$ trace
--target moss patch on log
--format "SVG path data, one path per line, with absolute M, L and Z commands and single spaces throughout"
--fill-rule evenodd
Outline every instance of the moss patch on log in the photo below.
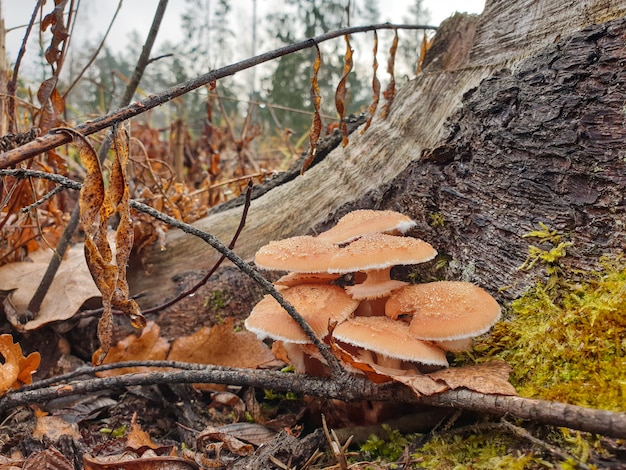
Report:
M 597 271 L 582 271 L 569 268 L 563 262 L 566 255 L 564 241 L 545 227 L 543 231 L 533 232 L 533 236 L 553 246 L 546 248 L 531 247 L 532 262 L 545 264 L 547 278 L 539 281 L 523 295 L 511 303 L 506 319 L 496 324 L 489 336 L 476 343 L 474 355 L 502 358 L 513 367 L 511 381 L 522 396 L 537 398 L 614 411 L 624 411 L 626 402 L 626 261 L 620 256 L 604 256 L 599 261 Z

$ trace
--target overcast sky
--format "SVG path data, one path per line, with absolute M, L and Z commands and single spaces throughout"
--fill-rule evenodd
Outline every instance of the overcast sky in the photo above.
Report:
M 129 32 L 136 30 L 143 39 L 147 34 L 159 0 L 125 0 L 106 44 L 114 50 L 125 48 Z M 74 33 L 74 40 L 87 36 L 96 42 L 102 37 L 118 5 L 117 0 L 81 0 L 80 5 L 82 15 Z M 15 60 L 24 32 L 24 28 L 10 29 L 27 24 L 37 0 L 0 0 L 2 4 L 2 15 L 5 20 L 5 26 L 9 31 L 7 35 L 7 50 L 10 60 Z M 484 7 L 484 0 L 425 0 L 424 5 L 430 12 L 431 24 L 437 25 L 456 11 L 475 13 L 480 13 Z M 180 27 L 180 17 L 188 3 L 182 0 L 171 0 L 168 4 L 164 23 L 159 31 L 156 47 L 167 39 L 175 40 L 182 35 Z M 401 24 L 414 0 L 385 0 L 381 5 L 382 20 Z M 252 0 L 232 0 L 234 17 L 241 25 L 251 21 L 251 10 Z M 275 4 L 277 0 L 257 0 L 259 13 L 270 4 Z M 45 8 L 46 13 L 51 10 L 53 2 L 47 2 Z

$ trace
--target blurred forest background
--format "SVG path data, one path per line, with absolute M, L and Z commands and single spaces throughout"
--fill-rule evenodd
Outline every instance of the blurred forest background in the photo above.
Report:
M 314 49 L 306 49 L 185 94 L 130 121 L 132 197 L 187 222 L 203 217 L 212 206 L 239 194 L 251 178 L 256 184 L 289 167 L 307 147 L 313 111 L 310 93 Z M 72 36 L 82 2 L 75 0 L 57 0 L 54 5 L 47 2 L 30 14 L 34 22 L 22 57 L 7 57 L 0 66 L 3 89 L 9 88 L 6 96 L 16 95 L 12 113 L 2 115 L 0 135 L 26 133 L 35 128 L 42 134 L 55 127 L 71 127 L 119 108 L 146 39 L 130 31 L 125 49 L 112 50 L 108 36 L 82 42 Z M 131 100 L 137 101 L 237 60 L 346 26 L 375 24 L 384 21 L 381 1 L 311 0 L 286 0 L 265 5 L 262 12 L 256 12 L 256 1 L 251 1 L 254 27 L 238 24 L 232 0 L 186 0 L 181 22 L 186 35 L 163 42 L 150 53 L 150 61 Z M 75 204 L 76 194 L 62 192 L 24 213 L 20 209 L 39 200 L 55 186 L 43 180 L 30 182 L 3 176 L 0 212 L 0 228 L 3 240 L 0 246 L 0 264 L 20 260 L 36 247 L 55 246 L 69 213 Z M 372 100 L 373 56 L 373 33 L 353 34 L 354 68 L 348 76 L 345 115 L 365 113 Z M 344 67 L 345 41 L 340 38 L 320 44 L 322 63 L 318 78 L 321 97 L 322 137 L 339 127 L 334 97 Z M 425 34 L 424 30 L 400 30 L 395 65 L 395 80 L 400 84 L 414 76 Z M 81 179 L 83 171 L 71 146 L 44 153 L 28 163 L 29 167 Z M 167 229 L 139 214 L 135 214 L 135 250 L 157 239 Z M 378 76 L 383 91 L 389 80 L 387 64 L 394 31 L 383 30 L 378 33 Z M 429 14 L 421 0 L 415 0 L 403 16 L 404 24 L 428 24 Z M 24 37 L 27 25 L 11 25 L 9 34 Z M 106 134 L 102 132 L 90 137 L 96 149 Z M 150 23 L 155 12 L 148 11 L 136 22 Z M 90 18 L 90 22 L 117 21 L 113 18 Z M 171 20 L 166 9 L 163 24 Z M 242 55 L 242 43 L 249 44 Z

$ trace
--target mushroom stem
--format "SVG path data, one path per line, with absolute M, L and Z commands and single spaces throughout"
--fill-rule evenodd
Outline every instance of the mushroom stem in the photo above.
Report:
M 398 369 L 398 370 L 402 369 L 402 360 L 397 358 L 390 357 L 381 353 L 377 353 L 377 364 L 387 368 Z
M 301 344 L 287 342 L 283 342 L 283 347 L 289 358 L 291 365 L 295 367 L 296 372 L 301 373 L 306 373 L 306 369 L 305 365 L 304 356 L 303 345 Z
M 346 287 L 346 291 L 355 299 L 361 300 L 364 299 L 373 299 L 388 296 L 391 292 L 409 284 L 402 281 L 390 279 L 390 273 L 391 267 L 386 268 L 369 270 L 365 271 L 366 279 L 361 283 Z
M 386 282 L 391 280 L 390 275 L 391 267 L 386 267 L 388 268 L 376 269 L 366 271 L 367 276 L 365 280 L 362 284 L 365 285 L 371 285 Z

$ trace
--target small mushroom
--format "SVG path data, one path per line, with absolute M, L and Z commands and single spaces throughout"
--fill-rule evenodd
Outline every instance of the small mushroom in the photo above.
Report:
M 439 341 L 457 340 L 474 337 L 484 333 L 499 319 L 501 310 L 496 300 L 483 289 L 470 283 L 457 281 L 440 281 L 407 286 L 397 291 L 393 292 L 386 304 L 385 311 L 387 316 L 394 319 L 401 315 L 412 315 L 410 326 L 410 332 L 415 336 L 424 340 Z
M 328 326 L 330 322 L 342 322 L 352 314 L 358 305 L 358 301 L 353 299 L 342 289 L 336 286 L 320 284 L 302 284 L 281 290 L 282 297 L 293 306 L 309 325 L 319 339 L 323 339 L 328 333 Z M 302 349 L 288 347 L 288 343 L 301 344 L 312 343 L 311 339 L 306 335 L 300 326 L 280 305 L 272 296 L 266 295 L 254 308 L 244 323 L 245 327 L 261 338 L 270 338 L 283 341 L 289 351 L 290 357 L 296 365 L 304 362 L 302 357 L 295 357 L 302 354 Z
M 376 363 L 381 366 L 398 370 L 402 368 L 402 361 L 417 362 L 427 365 L 444 366 L 448 365 L 444 351 L 434 345 L 420 340 L 411 335 L 407 324 L 400 321 L 395 321 L 383 316 L 375 316 L 373 317 L 357 317 L 347 320 L 336 327 L 332 333 L 333 338 L 345 343 L 376 353 Z
M 347 214 L 340 219 L 334 227 L 318 235 L 318 239 L 329 242 L 340 244 L 348 242 L 365 235 L 376 233 L 405 233 L 417 224 L 407 216 L 397 212 L 389 210 L 356 210 Z
M 390 279 L 390 268 L 396 265 L 405 265 L 421 263 L 433 259 L 437 253 L 431 245 L 420 239 L 378 233 L 364 236 L 337 251 L 330 261 L 328 271 L 332 273 L 346 273 L 360 271 L 365 271 L 367 276 L 364 282 L 345 288 L 354 299 L 372 299 L 386 296 L 393 291 L 406 285 L 408 283 Z
M 323 273 L 328 271 L 328 264 L 333 255 L 337 252 L 338 248 L 331 243 L 323 241 L 311 236 L 297 236 L 277 241 L 273 241 L 259 249 L 255 256 L 255 263 L 258 267 L 269 270 L 280 270 L 301 273 Z

